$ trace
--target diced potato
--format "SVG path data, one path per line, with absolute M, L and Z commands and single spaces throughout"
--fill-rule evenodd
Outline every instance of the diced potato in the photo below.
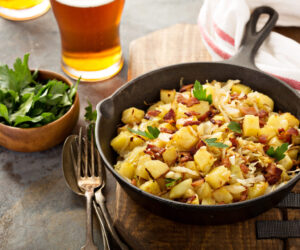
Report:
M 190 189 L 187 189 L 183 196 L 183 198 L 189 198 L 195 196 L 195 192 L 192 188 L 188 188 Z
M 182 197 L 186 191 L 190 188 L 191 188 L 192 179 L 186 179 L 173 187 L 170 192 L 170 196 L 169 194 L 170 199 L 174 199 Z
M 243 135 L 246 136 L 257 136 L 260 129 L 259 122 L 259 118 L 258 116 L 250 115 L 245 115 L 243 123 Z
M 197 143 L 198 139 L 194 134 L 192 134 L 188 126 L 184 127 L 183 127 L 176 132 L 173 136 L 172 141 L 173 145 L 175 145 L 178 149 L 179 150 L 185 151 L 190 149 L 192 147 Z
M 163 103 L 165 102 L 159 101 L 149 107 L 148 110 L 148 111 L 153 110 L 154 110 L 161 105 L 165 104 Z
M 231 173 L 231 177 L 230 182 L 232 184 L 237 182 L 237 179 L 244 179 L 243 174 L 243 173 L 240 167 L 236 165 L 231 165 L 231 170 L 230 168 Z
M 274 137 L 270 140 L 268 144 L 271 146 L 276 148 L 277 147 L 281 146 L 283 143 L 283 141 L 279 140 L 280 139 L 276 136 Z
M 214 158 L 212 154 L 207 151 L 206 147 L 201 147 L 196 153 L 194 156 L 194 161 L 195 159 L 197 169 L 202 172 L 205 173 L 209 172 L 210 169 L 214 162 Z
M 195 198 L 193 200 L 186 202 L 189 204 L 199 205 L 199 199 L 197 194 L 195 194 Z
M 203 87 L 204 90 L 205 88 L 207 97 L 208 95 L 212 95 L 213 98 L 214 94 L 214 87 L 212 85 L 208 84 L 204 84 Z
M 140 157 L 138 161 L 138 165 L 137 165 L 135 174 L 140 177 L 146 180 L 149 180 L 150 178 L 148 172 L 146 171 L 144 163 L 148 161 L 151 161 L 151 159 L 150 155 L 146 154 L 148 155 L 144 155 Z
M 216 202 L 221 203 L 226 203 L 224 204 L 232 203 L 233 197 L 229 191 L 224 187 L 222 187 L 214 191 L 212 195 Z
M 140 146 L 144 144 L 144 140 L 137 136 L 132 136 L 132 140 L 131 138 L 129 144 L 128 148 L 129 150 L 133 150 L 135 147 Z
M 123 111 L 122 116 L 122 122 L 126 124 L 137 124 L 141 122 L 144 117 L 145 113 L 144 111 L 133 107 L 132 107 Z
M 267 122 L 267 125 L 270 126 L 274 127 L 277 130 L 283 128 L 285 130 L 287 130 L 289 125 L 288 121 L 284 116 L 280 116 L 277 114 L 272 114 L 269 118 Z
M 203 200 L 204 199 L 212 196 L 212 191 L 213 191 L 212 189 L 207 182 L 205 182 L 197 189 L 196 193 L 197 192 L 199 199 Z
M 232 93 L 233 92 L 240 94 L 242 93 L 247 94 L 251 92 L 251 88 L 245 85 L 241 84 L 235 84 L 234 86 L 233 84 L 231 91 L 232 89 Z
M 206 175 L 205 180 L 206 181 L 207 181 L 209 185 L 215 189 L 216 189 L 222 186 L 227 182 L 229 181 L 231 172 L 227 168 L 223 166 L 220 166 L 215 168 Z
M 184 113 L 190 112 L 189 111 L 187 106 L 180 103 L 178 103 L 176 111 L 176 120 L 183 118 L 185 118 L 188 116 Z
M 296 160 L 299 152 L 299 149 L 297 148 L 291 148 L 293 149 L 289 149 L 287 152 L 287 153 L 291 159 Z
M 134 168 L 133 164 L 127 162 L 123 162 L 120 167 L 117 171 L 118 173 L 124 177 L 131 179 L 134 177 L 135 171 L 135 166 Z
M 111 145 L 115 151 L 122 155 L 122 154 L 126 149 L 130 142 L 130 139 L 132 136 L 129 131 L 126 131 L 122 132 L 114 138 L 113 139 L 111 142 Z
M 240 199 L 241 195 L 246 189 L 246 188 L 239 183 L 237 183 L 233 184 L 224 186 L 227 190 L 228 191 L 229 191 L 235 200 L 236 200 Z
M 171 165 L 176 161 L 177 157 L 177 151 L 175 147 L 174 146 L 170 146 L 170 147 L 165 150 L 165 151 L 162 155 L 164 161 L 169 165 Z
M 291 169 L 293 165 L 293 161 L 292 160 L 288 154 L 285 154 L 285 157 L 277 163 L 281 165 L 287 170 L 290 170 Z
M 145 146 L 140 146 L 135 148 L 130 152 L 128 153 L 126 161 L 133 164 L 133 165 L 137 165 L 139 159 L 143 154 L 144 156 L 144 152 Z
M 200 114 L 198 115 L 203 115 L 209 111 L 210 107 L 209 103 L 206 101 L 200 101 L 200 103 L 198 104 L 192 105 L 194 106 L 188 107 L 189 112 L 190 111 L 194 111 L 198 113 Z
M 158 181 L 150 180 L 146 182 L 140 186 L 140 190 L 141 188 L 142 190 L 152 194 L 159 194 L 161 191 L 158 183 L 156 182 Z
M 156 109 L 160 111 L 160 114 L 159 112 L 158 117 L 162 118 L 169 112 L 172 107 L 170 103 L 165 104 L 161 105 Z
M 187 162 L 186 161 L 184 165 L 187 169 L 188 168 L 192 170 L 197 170 L 196 165 L 194 161 L 188 161 Z
M 298 129 L 299 125 L 299 121 L 296 117 L 289 113 L 285 113 L 281 115 L 282 118 L 288 121 L 288 126 L 291 127 L 297 127 Z
M 248 188 L 248 199 L 252 199 L 262 195 L 264 194 L 268 186 L 268 183 L 266 182 L 258 182 L 260 183 L 255 183 L 253 186 Z
M 225 122 L 225 119 L 223 115 L 219 114 L 217 115 L 216 115 L 212 118 L 216 121 L 220 121 Z
M 216 204 L 215 200 L 211 197 L 208 197 L 203 199 L 202 198 L 201 205 L 215 205 Z
M 152 160 L 144 163 L 145 169 L 148 170 L 148 171 L 154 179 L 156 179 L 160 177 L 162 175 L 166 173 L 169 169 L 168 165 L 167 164 L 162 162 L 158 160 Z
M 163 191 L 167 189 L 166 187 L 166 183 L 165 178 L 166 177 L 162 176 L 156 179 L 156 180 L 159 185 L 161 191 Z
M 273 111 L 274 105 L 274 103 L 272 99 L 266 95 L 263 94 L 258 92 L 253 92 L 248 94 L 248 99 L 256 102 L 259 109 L 263 109 L 269 111 Z
M 161 89 L 160 92 L 160 98 L 162 102 L 166 103 L 170 103 L 175 99 L 176 91 L 175 89 L 171 90 L 169 90 Z
M 276 136 L 277 132 L 275 128 L 271 126 L 266 125 L 266 127 L 265 125 L 262 129 L 261 127 L 259 131 L 259 136 L 263 135 L 266 136 L 267 136 L 268 140 L 269 140 L 275 136 Z

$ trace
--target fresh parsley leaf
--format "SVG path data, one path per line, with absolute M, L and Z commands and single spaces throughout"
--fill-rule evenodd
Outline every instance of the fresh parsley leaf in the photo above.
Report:
M 10 122 L 7 108 L 4 104 L 0 103 L 0 117 L 3 117 L 9 124 Z
M 206 145 L 219 148 L 226 148 L 229 146 L 227 145 L 219 142 L 215 142 L 217 141 L 217 138 L 209 138 L 211 139 L 207 139 L 203 140 L 208 144 Z
M 206 101 L 210 103 L 208 104 L 212 104 L 212 96 L 211 94 L 207 96 L 206 91 L 200 83 L 200 82 L 196 80 L 194 84 L 193 94 L 195 98 L 196 97 L 199 100 Z
M 86 121 L 92 122 L 96 122 L 97 116 L 97 111 L 95 110 L 93 110 L 92 103 L 91 105 L 90 101 L 88 101 L 88 105 L 85 109 L 86 112 L 84 116 Z
M 232 121 L 228 124 L 228 128 L 234 132 L 241 134 L 240 133 L 242 132 L 240 124 L 234 121 Z
M 266 153 L 271 157 L 276 159 L 276 161 L 278 161 L 282 160 L 285 156 L 284 152 L 285 153 L 287 151 L 288 147 L 289 144 L 287 143 L 283 143 L 282 145 L 276 148 L 276 150 L 272 147 L 269 148 Z
M 166 182 L 165 186 L 167 187 L 171 187 L 175 185 L 177 181 L 178 181 L 182 178 L 175 179 L 171 178 L 165 178 L 165 182 Z
M 160 133 L 159 129 L 155 127 L 147 126 L 147 131 L 135 130 L 134 130 L 130 128 L 127 129 L 131 132 L 139 135 L 150 139 L 154 139 L 158 137 Z

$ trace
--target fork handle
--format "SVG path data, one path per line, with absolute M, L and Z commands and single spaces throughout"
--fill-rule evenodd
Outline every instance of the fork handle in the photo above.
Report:
M 104 250 L 110 250 L 110 247 L 107 232 L 105 225 L 105 223 L 102 211 L 101 210 L 98 206 L 95 201 L 93 201 L 93 205 L 97 216 L 101 227 L 102 240 L 103 242 Z
M 122 250 L 129 250 L 128 246 L 122 241 L 117 233 L 114 228 L 107 209 L 105 205 L 106 200 L 104 196 L 100 190 L 99 195 L 99 199 L 97 200 L 101 209 L 107 225 L 110 232 L 112 236 Z

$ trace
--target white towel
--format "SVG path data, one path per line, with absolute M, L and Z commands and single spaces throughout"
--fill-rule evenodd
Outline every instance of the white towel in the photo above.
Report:
M 238 51 L 244 32 L 244 28 L 250 17 L 251 11 L 255 8 L 264 5 L 274 8 L 279 14 L 279 19 L 276 25 L 287 26 L 300 26 L 300 0 L 205 0 L 198 17 L 198 23 L 203 40 L 214 61 L 228 59 Z M 300 91 L 300 44 L 293 40 L 275 32 L 271 32 L 270 36 L 266 40 L 262 45 L 255 58 L 255 63 L 258 68 L 265 72 L 273 75 L 284 81 L 296 89 Z M 263 22 L 263 17 L 258 21 Z

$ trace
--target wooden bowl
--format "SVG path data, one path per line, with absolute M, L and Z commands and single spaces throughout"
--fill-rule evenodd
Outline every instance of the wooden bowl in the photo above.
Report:
M 56 120 L 50 123 L 40 127 L 32 128 L 18 128 L 10 126 L 5 125 L 0 122 L 0 145 L 8 149 L 21 152 L 29 152 L 42 151 L 50 148 L 62 142 L 72 131 L 77 122 L 79 115 L 79 100 L 78 93 L 76 93 L 73 105 L 70 108 L 63 116 Z M 51 71 L 45 70 L 39 70 L 38 79 L 41 80 L 56 79 L 62 81 L 71 86 L 72 82 L 67 78 L 57 73 Z

